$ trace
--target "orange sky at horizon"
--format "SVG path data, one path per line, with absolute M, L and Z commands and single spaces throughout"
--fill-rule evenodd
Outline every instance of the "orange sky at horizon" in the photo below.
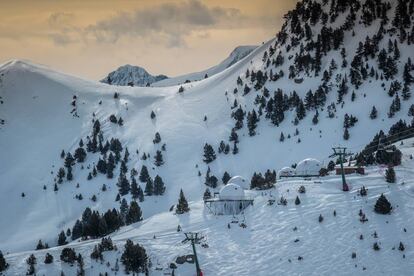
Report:
M 2 1 L 0 5 L 0 50 L 0 64 L 12 59 L 26 59 L 49 66 L 58 70 L 86 78 L 98 80 L 121 65 L 128 64 L 143 66 L 152 74 L 164 74 L 172 76 L 203 70 L 216 64 L 228 56 L 235 47 L 241 45 L 258 45 L 274 36 L 281 26 L 283 15 L 297 4 L 295 0 L 258 0 L 254 1 L 240 0 L 228 0 L 224 1 L 214 0 L 203 1 L 199 0 L 160 0 L 156 1 L 132 0 L 90 0 L 86 1 L 44 0 L 31 1 L 26 0 Z

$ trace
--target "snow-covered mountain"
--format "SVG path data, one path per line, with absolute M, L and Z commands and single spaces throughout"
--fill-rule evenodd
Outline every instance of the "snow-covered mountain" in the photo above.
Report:
M 108 76 L 101 80 L 101 82 L 112 85 L 125 86 L 137 86 L 142 87 L 151 85 L 152 83 L 160 81 L 169 78 L 164 75 L 158 75 L 154 76 L 149 73 L 143 68 L 138 66 L 133 66 L 128 64 L 118 68 L 118 69 L 108 74 Z
M 412 92 L 413 80 L 414 25 L 412 21 L 414 1 L 305 1 L 285 16 L 286 21 L 278 35 L 252 51 L 249 55 L 225 69 L 200 81 L 161 87 L 129 87 L 111 86 L 70 76 L 33 63 L 14 60 L 0 66 L 0 164 L 0 247 L 9 265 L 5 275 L 24 274 L 28 267 L 25 260 L 32 253 L 38 258 L 37 274 L 54 275 L 62 271 L 71 276 L 78 269 L 58 260 L 63 247 L 72 247 L 83 255 L 86 274 L 113 273 L 117 257 L 122 271 L 121 256 L 126 238 L 144 245 L 152 262 L 151 275 L 162 275 L 177 256 L 192 252 L 188 244 L 182 244 L 183 234 L 176 231 L 179 224 L 184 231 L 200 231 L 206 238 L 204 247 L 197 246 L 201 265 L 206 275 L 271 275 L 283 272 L 292 275 L 368 274 L 409 275 L 414 268 L 410 260 L 414 257 L 413 182 L 412 140 L 405 140 L 403 145 L 395 144 L 402 150 L 402 165 L 396 167 L 397 183 L 389 184 L 384 180 L 385 166 L 375 163 L 366 169 L 367 176 L 348 176 L 351 192 L 340 191 L 341 178 L 332 174 L 315 179 L 278 180 L 274 188 L 263 191 L 247 191 L 255 203 L 240 216 L 213 216 L 203 205 L 202 199 L 208 183 L 213 194 L 223 187 L 222 177 L 226 171 L 230 176 L 239 175 L 250 181 L 252 176 L 294 165 L 306 157 L 318 158 L 325 168 L 332 159 L 332 146 L 340 144 L 355 153 L 360 152 L 380 130 L 387 131 L 402 119 L 410 126 L 414 110 Z M 124 226 L 110 234 L 119 251 L 105 252 L 102 264 L 89 258 L 98 240 L 72 241 L 68 234 L 68 245 L 57 247 L 58 233 L 71 229 L 87 207 L 102 213 L 111 208 L 119 209 L 123 198 L 130 204 L 133 200 L 132 192 L 125 193 L 125 178 L 129 186 L 134 176 L 144 192 L 152 182 L 138 180 L 145 164 L 152 181 L 159 175 L 165 184 L 163 195 L 146 194 L 144 200 L 139 202 L 144 220 Z M 371 211 L 380 193 L 385 193 L 394 207 L 391 215 L 382 216 Z M 189 202 L 190 212 L 182 215 L 173 214 L 181 188 Z M 178 267 L 175 275 L 193 275 L 193 265 L 185 264 Z M 270 199 L 278 200 L 281 196 L 288 198 L 288 206 L 268 205 Z M 39 239 L 54 248 L 33 252 Z M 53 264 L 42 264 L 46 251 L 56 257 Z M 357 195 L 362 184 L 369 189 L 365 199 Z M 359 222 L 359 208 L 366 214 L 369 222 Z M 396 130 L 389 134 L 404 138 L 407 132 Z M 306 185 L 306 194 L 299 196 L 298 185 Z M 293 202 L 297 194 L 303 203 L 298 206 Z M 405 245 L 405 252 L 398 251 L 399 241 Z M 378 242 L 381 250 L 372 250 L 374 242 Z M 385 142 L 379 138 L 375 151 Z M 320 213 L 326 219 L 321 223 L 317 222 Z M 219 179 L 215 187 L 212 175 Z M 67 156 L 77 155 L 75 162 Z M 100 172 L 103 163 L 107 172 Z M 216 158 L 211 153 L 209 145 L 213 148 Z M 238 227 L 243 222 L 248 228 Z
M 170 86 L 177 85 L 188 82 L 198 81 L 203 79 L 214 75 L 223 71 L 244 58 L 250 54 L 253 50 L 257 48 L 257 46 L 237 46 L 231 53 L 228 57 L 217 65 L 203 71 L 187 74 L 158 81 L 152 84 L 152 86 Z

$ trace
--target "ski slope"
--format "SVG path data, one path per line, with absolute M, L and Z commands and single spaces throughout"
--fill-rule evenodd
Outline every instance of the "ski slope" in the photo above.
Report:
M 132 154 L 129 166 L 140 169 L 143 163 L 148 165 L 152 178 L 158 173 L 166 182 L 166 194 L 162 198 L 148 197 L 142 206 L 145 218 L 166 210 L 176 202 L 181 187 L 189 200 L 199 200 L 204 192 L 204 178 L 197 175 L 198 171 L 205 172 L 208 168 L 202 161 L 202 146 L 207 142 L 217 147 L 220 140 L 227 140 L 234 122 L 230 117 L 232 104 L 235 97 L 249 111 L 256 93 L 245 96 L 228 94 L 228 102 L 224 92 L 233 90 L 237 77 L 253 66 L 261 66 L 263 53 L 274 41 L 270 40 L 250 54 L 249 58 L 244 59 L 220 73 L 199 82 L 186 84 L 184 94 L 177 93 L 178 86 L 154 88 L 115 87 L 70 76 L 25 61 L 13 61 L 1 66 L 2 81 L 0 90 L 4 101 L 0 111 L 0 118 L 5 119 L 5 125 L 1 127 L 0 150 L 7 158 L 1 160 L 0 175 L 2 181 L 0 201 L 8 204 L 8 209 L 15 210 L 0 217 L 0 225 L 9 225 L 0 229 L 0 243 L 6 252 L 33 248 L 39 238 L 54 245 L 57 232 L 72 226 L 86 206 L 103 210 L 119 205 L 114 200 L 117 192 L 116 177 L 110 181 L 103 176 L 86 183 L 87 170 L 82 170 L 76 164 L 73 181 L 63 184 L 57 194 L 53 191 L 53 179 L 62 162 L 59 156 L 62 149 L 73 152 L 81 138 L 85 138 L 91 132 L 93 114 L 100 120 L 106 137 L 118 137 L 133 153 L 137 150 L 154 155 L 156 148 L 152 142 L 155 132 L 159 132 L 167 148 L 164 165 L 156 169 L 151 160 L 141 161 L 136 154 Z M 408 105 L 404 104 L 398 116 L 388 119 L 385 110 L 379 108 L 379 117 L 373 121 L 368 118 L 370 107 L 374 104 L 379 107 L 392 100 L 386 94 L 378 95 L 373 92 L 380 88 L 380 83 L 375 83 L 360 88 L 356 101 L 347 103 L 344 109 L 339 109 L 336 118 L 330 119 L 321 116 L 318 125 L 314 126 L 309 115 L 297 126 L 301 143 L 297 143 L 292 126 L 293 113 L 288 114 L 284 122 L 277 129 L 263 119 L 257 129 L 258 136 L 248 137 L 246 127 L 240 131 L 239 155 L 219 155 L 216 161 L 210 164 L 213 173 L 220 179 L 224 171 L 250 179 L 254 171 L 263 172 L 268 169 L 278 169 L 298 162 L 307 157 L 314 157 L 328 164 L 331 146 L 340 143 L 355 152 L 361 150 L 378 130 L 387 129 L 401 118 L 407 118 Z M 360 121 L 351 130 L 351 138 L 347 141 L 342 140 L 342 123 L 344 113 L 357 114 Z M 283 79 L 271 85 L 288 89 L 296 89 L 302 98 L 309 87 L 315 87 L 319 81 L 310 79 L 295 87 L 287 80 Z M 113 126 L 107 119 L 111 113 L 124 118 L 124 127 Z M 77 95 L 78 118 L 71 116 L 71 104 L 73 95 Z M 282 131 L 293 136 L 282 144 L 278 139 Z M 109 187 L 110 193 L 98 194 L 103 183 Z M 85 166 L 97 161 L 98 156 L 88 156 Z M 78 201 L 73 196 L 81 192 L 86 200 Z M 100 199 L 95 203 L 88 199 L 95 193 Z M 150 119 L 150 114 L 153 109 L 157 115 L 155 122 Z M 120 92 L 120 100 L 113 99 L 113 92 Z M 43 185 L 48 186 L 46 191 L 42 190 Z M 315 143 L 326 146 L 314 147 Z M 20 197 L 22 192 L 26 194 L 25 198 Z M 74 186 L 80 182 L 80 189 Z M 38 233 L 35 238 L 31 233 Z
M 168 212 L 158 214 L 139 223 L 124 228 L 111 236 L 112 240 L 121 248 L 127 238 L 144 245 L 154 259 L 152 275 L 163 275 L 171 270 L 167 267 L 177 256 L 191 254 L 191 245 L 180 243 L 184 238 L 183 232 L 177 232 L 177 225 L 181 225 L 183 231 L 197 231 L 204 236 L 202 243 L 208 244 L 208 249 L 197 245 L 197 252 L 204 275 L 270 275 L 283 273 L 290 275 L 348 275 L 409 275 L 414 268 L 414 264 L 411 260 L 414 256 L 414 218 L 410 215 L 414 209 L 414 161 L 409 159 L 409 155 L 414 153 L 414 139 L 408 139 L 400 148 L 403 153 L 403 164 L 396 168 L 397 184 L 387 184 L 378 166 L 368 167 L 364 176 L 352 175 L 346 177 L 352 188 L 348 193 L 341 192 L 341 177 L 333 175 L 321 178 L 306 179 L 289 179 L 279 181 L 274 189 L 263 192 L 253 192 L 255 199 L 254 204 L 238 216 L 212 216 L 199 200 L 190 203 L 191 213 L 178 216 Z M 40 251 L 11 254 L 6 257 L 12 266 L 7 275 L 18 274 L 26 269 L 24 259 L 32 252 L 41 261 L 46 251 Z M 101 264 L 86 258 L 86 274 L 91 275 L 111 271 L 105 264 L 108 259 L 113 268 L 115 258 L 120 258 L 120 252 L 104 253 L 105 263 Z M 51 265 L 46 265 L 41 262 L 37 265 L 38 274 L 55 275 L 62 270 L 67 274 L 75 273 L 77 269 L 56 261 Z M 383 192 L 394 207 L 391 215 L 379 215 L 372 211 L 375 201 Z M 87 257 L 96 243 L 96 240 L 72 243 L 68 245 Z M 194 264 L 179 265 L 174 275 L 195 275 Z M 267 204 L 270 198 L 277 200 L 283 195 L 288 201 L 287 206 Z M 368 197 L 360 197 L 357 192 L 363 184 L 368 190 Z M 61 247 L 46 250 L 58 260 Z M 361 208 L 369 220 L 361 224 L 358 213 Z M 299 194 L 297 190 L 300 185 L 306 186 L 306 194 Z M 372 250 L 373 242 L 378 242 L 381 249 L 377 251 Z M 301 205 L 294 205 L 294 199 L 298 194 L 301 199 Z M 399 242 L 403 242 L 405 249 L 404 253 L 398 250 Z M 318 223 L 318 217 L 321 213 L 324 218 L 323 223 Z M 246 224 L 247 229 L 239 226 L 242 222 Z M 351 258 L 352 252 L 357 254 L 355 259 Z M 379 237 L 372 237 L 375 231 Z M 121 270 L 117 275 L 124 275 Z M 359 238 L 362 233 L 363 241 Z

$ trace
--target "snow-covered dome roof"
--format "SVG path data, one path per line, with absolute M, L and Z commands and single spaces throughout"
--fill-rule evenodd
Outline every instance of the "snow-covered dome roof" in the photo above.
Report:
M 248 181 L 246 181 L 243 177 L 239 176 L 233 176 L 228 182 L 228 184 L 233 183 L 231 184 L 235 184 L 246 190 L 250 188 Z
M 322 167 L 322 166 L 321 162 L 316 159 L 311 158 L 307 158 L 299 162 L 296 167 L 296 174 L 299 175 L 319 175 L 320 170 Z
M 222 200 L 235 200 L 244 199 L 245 195 L 244 190 L 238 185 L 231 183 L 230 183 L 221 188 L 219 195 L 219 198 Z
M 288 167 L 284 167 L 278 171 L 278 177 L 285 176 L 294 176 L 296 174 L 296 170 L 294 168 Z

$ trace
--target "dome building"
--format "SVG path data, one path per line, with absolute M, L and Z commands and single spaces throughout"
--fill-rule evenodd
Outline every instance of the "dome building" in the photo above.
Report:
M 246 190 L 250 189 L 250 185 L 248 181 L 241 176 L 235 176 L 233 177 L 226 183 L 231 184 L 229 183 L 235 184 L 239 186 L 243 189 Z
M 230 183 L 221 188 L 221 189 L 219 193 L 219 199 L 222 200 L 242 200 L 245 198 L 245 194 L 243 189 L 238 185 L 233 183 Z
M 321 168 L 322 168 L 322 163 L 316 159 L 311 158 L 307 158 L 299 162 L 296 167 L 296 176 L 319 176 Z
M 280 170 L 279 169 L 277 176 L 278 174 L 278 178 L 287 177 L 291 177 L 296 175 L 296 170 L 293 168 L 289 167 L 285 167 Z
M 221 188 L 221 189 L 217 196 L 204 200 L 205 205 L 213 214 L 218 215 L 235 215 L 241 212 L 250 205 L 253 204 L 253 199 L 246 197 L 244 189 L 238 185 L 233 183 L 230 183 Z

